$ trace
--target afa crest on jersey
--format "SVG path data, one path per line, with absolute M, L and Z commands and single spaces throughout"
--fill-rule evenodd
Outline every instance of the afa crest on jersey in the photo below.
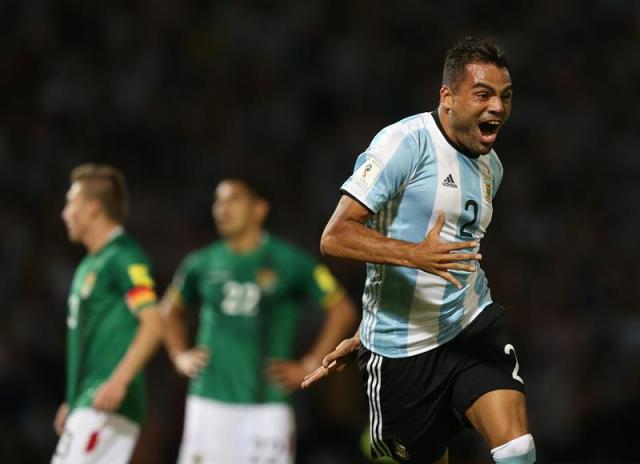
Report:
M 493 195 L 493 184 L 492 175 L 488 167 L 482 165 L 480 169 L 482 177 L 482 191 L 485 202 L 491 202 Z
M 86 299 L 91 293 L 95 285 L 96 277 L 96 272 L 91 272 L 86 275 L 84 279 L 80 290 L 80 294 L 81 298 Z
M 483 182 L 483 192 L 484 200 L 487 202 L 491 202 L 493 194 L 492 189 L 492 182 L 489 180 L 485 179 Z

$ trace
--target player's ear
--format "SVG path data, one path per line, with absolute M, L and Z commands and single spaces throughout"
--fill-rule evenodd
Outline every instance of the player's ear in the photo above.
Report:
M 95 198 L 90 198 L 88 201 L 88 210 L 91 215 L 91 216 L 95 217 L 100 215 L 100 214 L 104 212 L 104 207 L 100 200 L 99 200 Z
M 453 93 L 450 87 L 446 85 L 442 85 L 440 92 L 440 104 L 448 113 L 452 109 L 453 103 Z
M 270 205 L 268 201 L 261 198 L 257 200 L 255 207 L 255 213 L 258 219 L 261 223 L 265 221 L 269 213 L 270 209 Z

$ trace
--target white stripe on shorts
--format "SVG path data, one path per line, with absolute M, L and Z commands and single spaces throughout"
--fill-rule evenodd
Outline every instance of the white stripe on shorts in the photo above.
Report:
M 372 449 L 378 457 L 385 456 L 391 456 L 391 452 L 382 437 L 382 419 L 380 398 L 382 357 L 371 352 L 367 365 L 368 380 L 367 389 L 367 394 L 369 398 L 370 418 L 370 432 Z

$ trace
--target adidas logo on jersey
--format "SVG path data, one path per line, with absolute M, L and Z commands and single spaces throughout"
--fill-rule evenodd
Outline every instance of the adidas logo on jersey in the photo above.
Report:
M 442 184 L 444 187 L 448 187 L 456 189 L 458 188 L 451 174 L 450 174 L 443 180 Z

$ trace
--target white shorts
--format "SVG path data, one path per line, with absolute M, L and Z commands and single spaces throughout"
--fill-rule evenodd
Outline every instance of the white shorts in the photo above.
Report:
M 118 414 L 107 413 L 88 408 L 81 408 L 73 410 L 67 418 L 63 431 L 50 464 L 124 464 L 129 462 L 140 432 L 140 426 L 134 422 Z
M 279 403 L 267 404 L 230 404 L 194 396 L 188 396 L 186 405 L 184 430 L 178 463 L 185 464 L 199 463 L 204 464 L 292 464 L 294 460 L 295 427 L 293 411 L 288 405 Z

